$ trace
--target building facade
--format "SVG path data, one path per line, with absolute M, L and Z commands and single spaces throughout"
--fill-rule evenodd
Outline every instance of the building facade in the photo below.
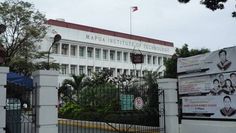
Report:
M 46 51 L 47 52 L 53 41 L 54 34 L 59 34 L 63 37 L 60 43 L 54 45 L 52 49 L 53 53 L 49 56 L 54 58 L 50 60 L 53 60 L 61 66 L 59 79 L 60 83 L 64 78 L 69 78 L 72 73 L 78 75 L 83 73 L 89 76 L 94 72 L 99 71 L 103 69 L 108 69 L 112 70 L 113 76 L 116 76 L 123 73 L 130 75 L 142 76 L 144 71 L 145 70 L 154 71 L 160 68 L 160 73 L 164 74 L 163 73 L 164 69 L 163 63 L 166 58 L 170 58 L 173 54 L 175 49 L 173 43 L 139 36 L 106 30 L 82 25 L 67 22 L 60 20 L 48 20 L 47 25 L 49 26 L 49 30 L 46 36 L 41 45 L 41 50 Z M 144 56 L 144 63 L 135 65 L 131 61 L 130 56 L 132 53 L 143 54 Z

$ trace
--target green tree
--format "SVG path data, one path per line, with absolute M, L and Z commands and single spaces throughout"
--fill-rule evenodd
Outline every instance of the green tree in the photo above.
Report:
M 71 79 L 65 79 L 62 84 L 62 85 L 59 89 L 58 94 L 59 92 L 59 97 L 61 94 L 65 96 L 63 97 L 66 98 L 69 100 L 74 100 L 75 103 L 79 102 L 76 100 L 78 99 L 73 99 L 73 97 L 72 99 L 73 95 L 77 97 L 78 97 L 79 94 L 82 89 L 86 84 L 83 81 L 85 77 L 85 75 L 84 74 L 80 75 L 74 75 L 70 76 L 73 78 Z
M 165 72 L 165 76 L 163 77 L 168 78 L 177 78 L 177 58 L 180 57 L 187 57 L 205 53 L 210 52 L 209 49 L 207 49 L 203 48 L 199 50 L 200 49 L 191 49 L 190 51 L 187 44 L 186 44 L 181 48 L 176 48 L 175 53 L 172 57 L 173 58 L 168 59 L 164 61 L 164 64 L 166 68 Z
M 224 9 L 224 4 L 229 0 L 202 0 L 199 2 L 207 7 L 205 8 L 207 8 L 213 11 L 220 9 Z M 177 0 L 181 3 L 187 3 L 191 1 L 192 0 Z M 236 17 L 236 11 L 235 11 L 233 12 L 232 13 L 232 17 Z M 235 6 L 236 8 L 236 5 Z
M 160 77 L 160 74 L 158 73 L 158 69 L 157 71 L 149 71 L 145 72 L 145 74 L 143 78 L 144 78 L 144 83 L 145 81 L 144 85 L 147 87 L 145 87 L 148 91 L 147 90 L 148 98 L 148 105 L 149 109 L 151 106 L 151 108 L 155 107 L 158 108 L 158 82 L 157 82 Z
M 16 0 L 7 0 L 0 3 L 0 23 L 6 25 L 7 27 L 6 31 L 0 39 L 4 46 L 6 50 L 6 56 L 5 65 L 9 66 L 11 70 L 22 72 L 26 74 L 29 74 L 35 69 L 43 66 L 43 63 L 33 63 L 33 60 L 41 58 L 45 55 L 36 51 L 38 51 L 40 45 L 35 45 L 39 42 L 45 37 L 47 27 L 44 25 L 46 21 L 45 15 L 44 15 L 35 9 L 33 4 L 27 2 Z

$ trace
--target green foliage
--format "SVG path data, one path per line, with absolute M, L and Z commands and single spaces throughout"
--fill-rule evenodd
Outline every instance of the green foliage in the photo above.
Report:
M 94 73 L 92 77 L 85 77 L 81 79 L 78 75 L 76 79 L 80 79 L 76 86 L 75 84 L 75 80 L 72 81 L 67 79 L 62 83 L 65 83 L 65 88 L 61 87 L 58 92 L 63 92 L 64 95 L 63 100 L 66 104 L 60 108 L 59 113 L 59 117 L 64 118 L 84 120 L 98 121 L 115 122 L 124 122 L 137 124 L 145 120 L 153 118 L 158 118 L 158 87 L 157 80 L 159 76 L 157 72 L 146 72 L 146 75 L 144 77 L 143 84 L 138 82 L 131 77 L 123 75 L 119 76 L 121 77 L 112 78 L 109 71 L 103 71 L 98 73 Z M 125 111 L 121 110 L 120 103 L 120 94 L 127 94 L 142 97 L 147 105 L 146 105 L 144 110 L 139 110 Z M 80 88 L 79 93 L 76 93 L 76 99 L 72 97 L 75 95 L 70 95 L 71 91 L 68 91 L 68 88 L 66 88 L 66 84 L 71 84 L 69 85 L 75 87 L 79 84 L 83 84 Z
M 104 83 L 106 84 L 99 84 L 95 86 L 90 86 L 86 87 L 80 92 L 79 97 L 79 105 L 84 109 L 88 111 L 92 111 L 101 113 L 105 113 L 105 112 L 117 110 L 118 106 L 119 106 L 118 95 L 118 90 L 114 85 L 109 83 Z
M 146 90 L 147 88 L 147 107 L 149 108 L 158 107 L 158 82 L 157 84 L 158 78 L 161 76 L 158 73 L 158 71 L 150 72 L 152 71 L 147 71 L 144 76 L 145 85 L 144 83 Z
M 81 109 L 78 104 L 71 102 L 67 102 L 63 107 L 59 109 L 59 117 L 70 118 L 78 118 L 80 114 L 81 110 Z
M 176 48 L 175 54 L 171 57 L 173 58 L 167 59 L 168 60 L 164 61 L 164 65 L 166 66 L 165 76 L 163 77 L 168 78 L 177 78 L 177 58 L 180 57 L 188 57 L 200 54 L 202 54 L 210 52 L 209 49 L 207 49 L 203 48 L 199 50 L 197 49 L 193 49 L 189 50 L 188 45 L 186 44 L 181 48 Z
M 200 3 L 206 6 L 206 8 L 207 8 L 213 11 L 220 9 L 220 10 L 223 9 L 224 9 L 225 5 L 224 7 L 225 3 L 229 0 L 200 0 Z M 187 3 L 191 0 L 177 0 L 181 3 Z M 232 17 L 236 17 L 236 15 L 234 11 L 232 14 Z M 236 8 L 236 5 L 235 6 Z
M 6 56 L 5 65 L 9 66 L 11 71 L 22 72 L 27 75 L 31 75 L 29 74 L 37 68 L 45 69 L 45 63 L 43 62 L 34 63 L 35 60 L 45 57 L 45 52 L 43 53 L 37 52 L 39 48 L 39 45 L 35 45 L 42 40 L 46 34 L 47 27 L 44 25 L 46 21 L 45 15 L 34 9 L 34 5 L 28 2 L 21 1 L 17 0 L 5 0 L 4 2 L 0 2 L 0 23 L 6 25 L 7 28 L 3 35 L 0 39 L 4 46 L 6 50 Z

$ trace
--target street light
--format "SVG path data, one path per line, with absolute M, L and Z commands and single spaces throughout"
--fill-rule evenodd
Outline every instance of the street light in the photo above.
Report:
M 53 45 L 61 40 L 61 35 L 60 34 L 56 34 L 54 37 L 54 40 L 50 47 L 48 51 L 48 56 L 47 69 L 48 71 L 50 68 L 50 64 L 49 60 L 50 56 L 50 52 Z
M 6 52 L 6 51 L 2 44 L 0 42 L 0 64 L 3 64 L 5 60 Z M 0 24 L 0 35 L 6 31 L 6 25 L 2 24 Z

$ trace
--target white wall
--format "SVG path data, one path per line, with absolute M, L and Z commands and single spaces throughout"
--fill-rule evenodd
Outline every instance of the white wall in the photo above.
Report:
M 236 131 L 236 122 L 220 121 L 212 121 L 194 120 L 182 120 L 182 124 L 180 126 L 180 133 L 235 133 Z

